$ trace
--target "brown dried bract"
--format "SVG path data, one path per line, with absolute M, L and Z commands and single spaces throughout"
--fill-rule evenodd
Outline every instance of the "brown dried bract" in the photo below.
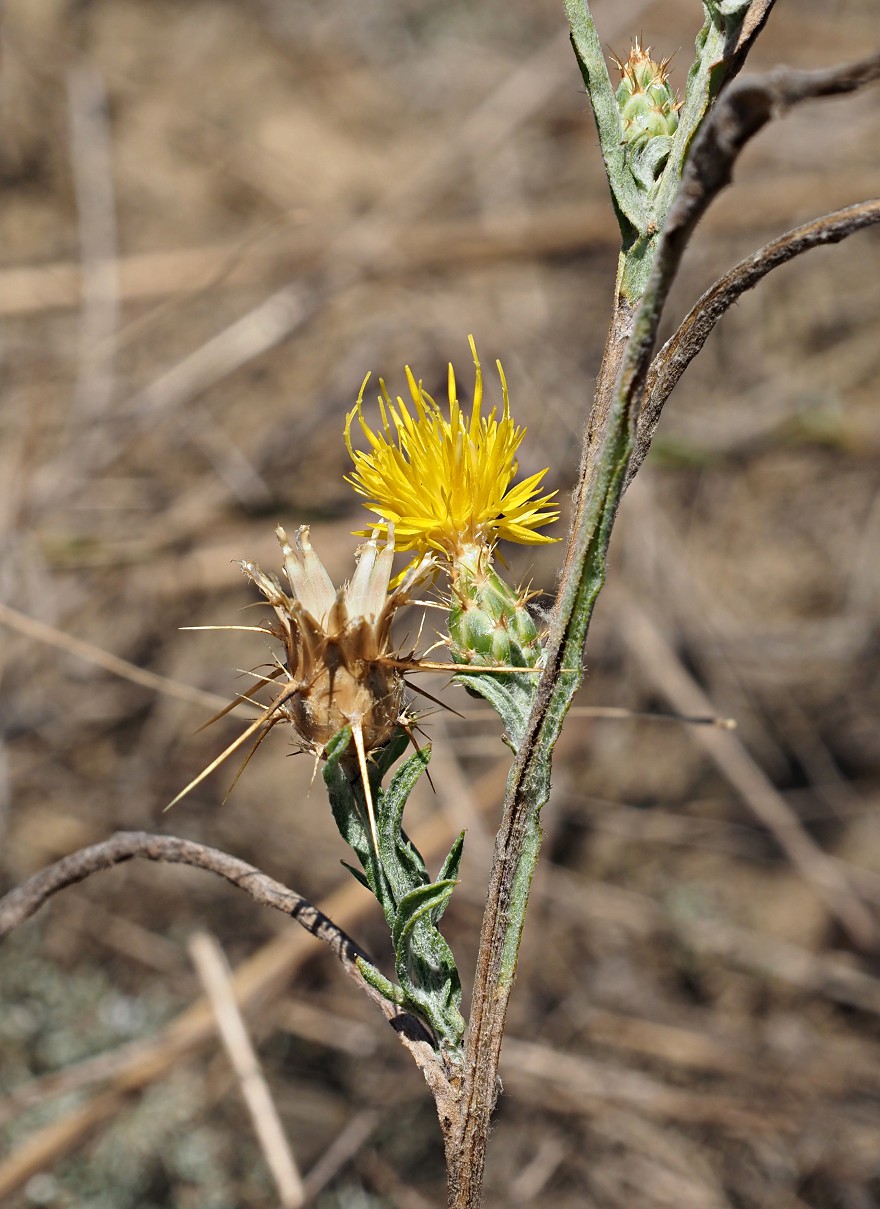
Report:
M 365 752 L 389 741 L 402 712 L 404 685 L 402 672 L 391 649 L 391 629 L 395 611 L 411 601 L 411 588 L 425 577 L 426 567 L 422 564 L 392 592 L 388 592 L 394 551 L 393 534 L 381 549 L 376 534 L 359 549 L 357 567 L 351 580 L 337 591 L 311 545 L 307 526 L 299 529 L 294 547 L 281 527 L 276 530 L 281 545 L 285 572 L 292 592 L 286 592 L 276 578 L 265 574 L 254 563 L 242 561 L 242 568 L 274 608 L 276 621 L 267 629 L 281 642 L 285 653 L 284 674 L 288 680 L 275 720 L 288 719 L 309 749 L 318 752 L 346 724 L 360 734 Z

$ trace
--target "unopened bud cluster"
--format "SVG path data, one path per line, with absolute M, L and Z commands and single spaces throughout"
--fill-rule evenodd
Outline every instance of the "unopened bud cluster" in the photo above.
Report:
M 642 49 L 637 38 L 626 61 L 614 57 L 622 76 L 616 95 L 621 117 L 623 141 L 639 151 L 649 139 L 673 135 L 677 129 L 679 103 L 676 95 L 668 80 L 668 59 L 658 62 L 650 58 L 650 48 Z
M 540 661 L 542 649 L 537 627 L 526 606 L 526 594 L 515 590 L 503 580 L 491 562 L 490 550 L 474 548 L 451 565 L 452 585 L 449 619 L 450 653 L 455 662 L 477 666 L 536 667 Z

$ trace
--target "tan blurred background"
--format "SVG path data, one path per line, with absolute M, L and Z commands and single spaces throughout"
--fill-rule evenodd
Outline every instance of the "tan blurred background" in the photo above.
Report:
M 275 567 L 274 524 L 311 523 L 314 543 L 338 580 L 348 573 L 362 511 L 346 483 L 342 424 L 367 370 L 401 390 L 406 362 L 440 395 L 449 358 L 470 392 L 469 331 L 487 364 L 503 359 L 516 418 L 529 425 L 522 472 L 543 468 L 566 499 L 608 318 L 617 236 L 585 98 L 557 2 L 308 4 L 293 0 L 7 0 L 2 19 L 0 521 L 2 601 L 57 633 L 52 647 L 7 614 L 1 637 L 0 888 L 119 828 L 170 831 L 229 849 L 318 901 L 334 893 L 347 928 L 382 961 L 388 957 L 378 914 L 338 863 L 346 855 L 311 769 L 278 727 L 222 807 L 233 767 L 213 776 L 168 815 L 162 808 L 238 731 L 234 720 L 194 734 L 211 709 L 112 674 L 65 647 L 65 634 L 182 685 L 229 697 L 267 649 L 255 634 L 181 632 L 180 626 L 257 622 L 237 558 Z M 783 268 L 724 320 L 668 405 L 652 457 L 625 500 L 591 640 L 590 674 L 560 746 L 502 1070 L 505 1088 L 490 1149 L 486 1205 L 867 1209 L 880 1203 L 880 871 L 878 695 L 878 237 L 870 232 Z M 201 995 L 187 942 L 207 927 L 235 966 L 249 959 L 253 1035 L 293 1153 L 325 1209 L 443 1204 L 440 1136 L 424 1085 L 390 1031 L 314 942 L 207 874 L 134 863 L 66 892 L 0 949 L 0 1183 L 8 1206 L 255 1208 L 279 1204 L 227 1060 L 209 1027 L 188 1059 L 174 1049 L 173 1020 Z M 754 248 L 800 221 L 880 192 L 877 90 L 800 109 L 756 140 L 695 241 L 671 304 L 666 332 L 713 279 Z M 446 698 L 467 715 L 428 717 L 437 795 L 421 786 L 407 816 L 437 864 L 442 840 L 468 826 L 467 861 L 445 926 L 469 986 L 490 842 L 508 760 L 493 716 L 453 689 Z M 874 3 L 780 2 L 749 67 L 833 65 L 877 43 Z M 699 5 L 596 1 L 601 39 L 619 52 L 639 32 L 685 84 Z M 734 716 L 736 734 L 648 719 L 595 720 L 583 706 Z M 553 594 L 559 547 L 508 552 L 512 573 Z

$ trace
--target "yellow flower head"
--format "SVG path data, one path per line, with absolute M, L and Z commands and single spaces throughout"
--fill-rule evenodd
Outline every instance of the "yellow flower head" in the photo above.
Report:
M 449 420 L 406 367 L 411 404 L 399 396 L 395 405 L 380 378 L 382 427 L 374 432 L 363 417 L 364 380 L 356 405 L 347 418 L 345 436 L 355 470 L 346 479 L 367 502 L 363 505 L 380 518 L 375 527 L 386 534 L 392 528 L 397 550 L 437 551 L 452 560 L 469 548 L 491 548 L 499 538 L 522 544 L 539 544 L 555 540 L 537 531 L 558 518 L 558 510 L 547 507 L 557 493 L 539 494 L 546 468 L 511 487 L 519 466 L 515 456 L 527 429 L 515 425 L 511 417 L 506 381 L 500 362 L 496 362 L 502 386 L 503 414 L 494 407 L 487 417 L 482 416 L 482 373 L 473 338 L 468 338 L 475 365 L 474 398 L 470 416 L 465 416 L 457 398 L 454 370 L 450 363 L 448 376 Z M 355 417 L 370 447 L 367 453 L 354 449 L 350 435 Z

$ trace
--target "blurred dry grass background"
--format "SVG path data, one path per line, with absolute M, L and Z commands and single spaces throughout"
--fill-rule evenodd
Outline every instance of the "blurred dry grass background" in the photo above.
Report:
M 311 523 L 315 545 L 338 578 L 349 568 L 360 510 L 344 480 L 343 418 L 367 369 L 401 389 L 405 362 L 440 392 L 448 358 L 468 382 L 467 332 L 474 332 L 485 364 L 503 358 L 517 418 L 530 426 L 522 470 L 546 466 L 564 496 L 571 483 L 613 287 L 616 232 L 584 96 L 557 3 L 307 5 L 299 0 L 7 0 L 2 20 L 0 522 L 2 600 L 20 612 L 174 681 L 228 697 L 265 649 L 254 635 L 181 633 L 179 626 L 247 622 L 252 598 L 233 559 L 275 564 L 273 523 Z M 581 704 L 692 711 L 702 694 L 740 725 L 735 737 L 655 721 L 572 718 L 561 744 L 502 1071 L 506 1082 L 490 1150 L 487 1205 L 869 1209 L 880 1202 L 880 892 L 878 628 L 878 236 L 869 232 L 782 269 L 726 318 L 668 406 L 654 454 L 624 503 Z M 64 894 L 0 950 L 0 1181 L 10 1206 L 272 1206 L 278 1203 L 224 1054 L 215 1041 L 132 1087 L 117 1082 L 134 1044 L 161 1055 L 165 1025 L 201 994 L 186 943 L 207 926 L 236 965 L 271 943 L 275 974 L 260 987 L 251 1025 L 291 1147 L 325 1207 L 441 1205 L 441 1144 L 426 1090 L 388 1028 L 354 997 L 328 957 L 224 885 L 189 870 L 131 864 Z M 124 828 L 167 830 L 230 849 L 317 901 L 344 886 L 343 850 L 310 770 L 277 729 L 222 808 L 228 774 L 214 777 L 167 816 L 162 807 L 236 732 L 232 722 L 193 735 L 210 710 L 125 680 L 7 625 L 1 630 L 0 883 L 5 889 L 58 856 Z M 811 216 L 880 192 L 877 91 L 803 108 L 758 139 L 695 242 L 670 310 L 670 322 L 722 271 L 763 241 Z M 443 832 L 469 826 L 467 857 L 446 930 L 468 976 L 506 756 L 492 716 L 457 694 L 466 718 L 431 716 L 436 787 L 413 802 L 411 825 Z M 749 67 L 828 65 L 856 57 L 877 41 L 874 3 L 779 3 Z M 603 39 L 619 50 L 639 31 L 684 77 L 699 16 L 697 3 L 606 2 L 594 6 Z M 848 886 L 860 945 L 829 914 L 809 862 L 793 868 L 783 845 L 823 853 Z M 342 903 L 351 931 L 377 954 L 385 952 L 378 915 L 352 883 Z M 559 549 L 510 552 L 514 573 L 552 591 Z

